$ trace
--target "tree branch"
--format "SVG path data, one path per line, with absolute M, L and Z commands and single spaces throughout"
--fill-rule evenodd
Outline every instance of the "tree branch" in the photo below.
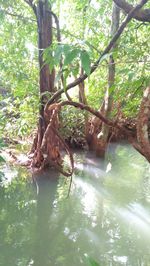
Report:
M 150 22 L 150 9 L 146 9 L 144 10 L 140 10 L 136 11 L 136 12 L 133 17 L 134 18 L 137 20 L 145 22 Z M 113 0 L 117 6 L 121 8 L 121 10 L 122 8 L 124 12 L 128 14 L 133 8 L 133 5 L 130 4 L 124 0 Z
M 91 68 L 91 70 L 90 74 L 91 74 L 98 68 L 99 64 L 101 61 L 104 55 L 105 55 L 110 52 L 112 48 L 117 41 L 124 30 L 126 26 L 131 20 L 134 16 L 136 12 L 144 6 L 144 4 L 148 2 L 148 0 L 141 0 L 139 4 L 135 5 L 137 6 L 131 10 L 124 21 L 121 25 L 116 33 L 111 40 L 108 45 L 103 52 L 96 62 L 95 62 Z M 86 74 L 84 74 L 82 75 L 76 79 L 71 83 L 66 86 L 66 91 L 74 87 L 80 83 L 81 83 L 89 76 Z M 47 106 L 53 103 L 53 101 L 54 101 L 59 98 L 59 97 L 64 91 L 64 89 L 59 89 L 61 90 L 57 91 L 47 103 L 46 106 Z
M 33 0 L 24 0 L 33 10 L 36 17 L 37 17 L 37 13 L 36 6 L 33 2 Z
M 103 122 L 109 126 L 115 128 L 116 128 L 123 132 L 128 138 L 129 143 L 132 144 L 135 149 L 149 161 L 150 160 L 146 157 L 144 152 L 140 145 L 138 144 L 136 140 L 133 136 L 131 131 L 122 126 L 121 127 L 117 121 L 113 121 L 103 116 L 101 112 L 97 111 L 85 104 L 71 101 L 64 101 L 60 103 L 59 104 L 60 107 L 67 105 L 70 105 L 75 107 L 76 108 L 80 108 L 81 110 L 85 110 L 89 112 L 97 117 Z
M 60 30 L 59 20 L 57 16 L 54 12 L 50 11 L 50 12 L 54 18 L 56 26 L 57 32 L 57 40 L 60 44 L 61 41 L 61 37 Z
M 109 126 L 112 127 L 119 127 L 117 128 L 121 129 L 123 128 L 118 125 L 116 125 L 116 122 L 114 122 L 108 119 L 101 114 L 101 112 L 95 110 L 89 106 L 82 103 L 75 102 L 71 101 L 64 101 L 58 104 L 61 106 L 70 105 L 76 107 L 76 108 L 80 108 L 81 110 L 85 110 L 89 112 L 97 117 Z M 127 129 L 125 129 L 123 130 L 127 131 Z
M 21 18 L 21 20 L 29 22 L 29 21 L 34 22 L 37 20 L 27 17 L 25 17 L 20 14 L 12 13 L 6 10 L 0 8 L 0 12 L 4 12 L 6 14 L 10 16 L 15 17 L 20 20 Z

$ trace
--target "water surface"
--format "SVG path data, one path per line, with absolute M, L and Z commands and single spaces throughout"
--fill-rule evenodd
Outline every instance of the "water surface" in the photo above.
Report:
M 101 266 L 121 265 L 140 266 L 150 266 L 150 168 L 145 159 L 129 146 L 125 145 L 112 145 L 109 150 L 106 162 L 104 162 L 94 157 L 94 155 L 80 152 L 75 154 L 75 171 L 70 193 L 68 198 L 68 193 L 70 182 L 69 178 L 65 178 L 52 171 L 48 171 L 38 176 L 34 177 L 34 182 L 29 174 L 25 169 L 6 166 L 1 167 L 5 175 L 1 177 L 0 194 L 0 265 L 5 266 L 27 266 L 31 265 L 38 266 L 82 266 L 90 265 L 89 258 L 93 259 L 98 262 Z

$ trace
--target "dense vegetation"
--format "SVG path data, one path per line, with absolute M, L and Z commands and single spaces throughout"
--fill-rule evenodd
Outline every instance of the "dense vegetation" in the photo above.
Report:
M 150 47 L 149 40 L 149 13 L 150 3 L 141 0 L 141 6 L 136 6 L 137 10 L 144 6 L 143 11 L 134 11 L 132 5 L 134 1 L 120 1 L 121 9 L 117 6 L 118 2 L 109 0 L 105 1 L 87 0 L 82 1 L 78 0 L 60 1 L 47 0 L 43 1 L 24 0 L 6 1 L 1 0 L 0 16 L 1 20 L 0 31 L 0 48 L 1 52 L 0 71 L 1 75 L 0 86 L 0 129 L 1 139 L 9 143 L 15 141 L 26 140 L 30 138 L 30 143 L 35 142 L 31 149 L 34 154 L 33 166 L 40 167 L 46 164 L 43 154 L 47 154 L 48 162 L 54 161 L 58 165 L 60 161 L 59 145 L 64 147 L 64 142 L 60 141 L 59 135 L 50 126 L 49 121 L 53 123 L 52 127 L 59 130 L 69 146 L 78 147 L 86 146 L 96 151 L 97 155 L 104 156 L 109 141 L 124 138 L 129 140 L 137 150 L 150 160 L 150 153 L 148 132 L 150 109 L 146 110 L 149 99 L 149 74 L 150 66 L 149 51 Z M 60 109 L 53 103 L 61 103 L 66 106 Z M 116 33 L 122 26 L 122 30 L 114 40 Z M 147 89 L 147 98 L 143 98 L 143 92 Z M 70 104 L 80 108 L 75 110 Z M 84 109 L 90 111 L 87 115 Z M 38 124 L 38 133 L 35 132 Z M 100 117 L 95 119 L 95 114 Z M 46 137 L 51 134 L 51 139 Z M 78 105 L 72 103 L 78 101 Z M 51 140 L 56 145 L 52 145 Z M 96 109 L 99 113 L 95 113 Z

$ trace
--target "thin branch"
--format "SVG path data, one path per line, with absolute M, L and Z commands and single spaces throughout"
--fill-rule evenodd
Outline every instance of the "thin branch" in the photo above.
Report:
M 110 51 L 119 38 L 122 33 L 127 25 L 131 20 L 134 16 L 136 12 L 144 6 L 148 1 L 149 0 L 141 0 L 139 4 L 134 8 L 133 8 L 127 16 L 123 23 L 121 25 L 116 33 L 111 40 L 108 45 L 103 52 L 96 62 L 95 62 L 91 68 L 91 70 L 90 74 L 91 74 L 98 68 L 99 64 L 104 56 L 105 55 L 110 52 Z M 84 74 L 82 75 L 76 79 L 71 83 L 67 85 L 66 90 L 66 91 L 74 87 L 80 83 L 82 83 L 86 78 L 87 80 L 88 75 L 86 74 Z M 46 106 L 52 104 L 54 100 L 59 98 L 59 97 L 64 91 L 64 89 L 62 89 L 58 91 L 53 95 L 53 97 L 47 102 Z
M 142 26 L 149 26 L 149 23 L 143 22 L 141 23 L 134 28 L 138 29 Z
M 89 106 L 82 103 L 75 102 L 71 101 L 64 101 L 58 104 L 61 106 L 70 105 L 76 107 L 76 108 L 80 108 L 81 110 L 85 110 L 89 112 L 97 117 L 109 126 L 112 127 L 116 127 L 117 126 L 115 125 L 117 124 L 116 123 L 110 120 L 103 116 L 100 112 L 95 110 Z M 117 127 L 118 127 L 119 127 L 119 129 L 123 128 L 119 126 L 118 125 Z
M 57 32 L 57 40 L 60 44 L 61 40 L 61 36 L 60 29 L 59 20 L 57 16 L 54 12 L 50 11 L 49 11 L 52 15 L 54 18 L 56 26 Z
M 20 14 L 12 13 L 8 11 L 1 8 L 0 7 L 0 12 L 3 12 L 8 15 L 11 16 L 18 18 L 20 20 L 21 18 L 21 20 L 29 22 L 29 21 L 33 22 L 37 22 L 36 21 L 35 19 L 25 17 Z
M 115 65 L 116 64 L 136 64 L 141 63 L 145 64 L 145 63 L 149 64 L 150 62 L 149 60 L 146 60 L 146 63 L 145 60 L 141 60 L 135 61 L 131 60 L 133 61 L 123 61 L 125 62 L 121 61 L 116 61 Z M 115 63 L 111 63 L 112 65 Z M 107 64 L 108 64 L 108 63 L 107 62 Z M 104 67 L 104 64 L 103 65 Z
M 144 78 L 141 83 L 135 90 L 132 95 L 131 94 L 130 100 L 134 99 L 134 98 L 137 94 L 138 90 L 142 88 L 144 83 Z
M 133 18 L 135 18 L 137 20 L 145 22 L 150 22 L 150 9 L 146 9 L 144 10 L 137 10 L 134 15 Z M 117 6 L 118 6 L 127 14 L 133 9 L 133 5 L 129 4 L 127 1 L 123 0 L 113 0 Z
M 36 6 L 33 2 L 33 0 L 24 0 L 33 10 L 36 17 L 37 19 L 37 11 Z

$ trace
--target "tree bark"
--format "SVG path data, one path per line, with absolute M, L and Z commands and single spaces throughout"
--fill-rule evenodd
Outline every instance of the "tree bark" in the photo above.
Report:
M 97 130 L 99 125 L 99 132 L 96 130 L 94 130 L 92 138 L 95 151 L 97 156 L 104 158 L 108 143 L 108 138 L 110 130 L 110 126 L 109 128 L 108 125 L 104 123 L 100 124 L 100 121 L 98 124 L 98 127 L 96 123 Z M 103 110 L 101 110 L 103 114 L 106 118 L 109 118 L 111 112 L 113 99 L 113 90 L 110 94 L 110 90 L 114 84 L 115 80 L 115 64 L 114 59 L 112 54 L 109 59 L 108 70 L 108 85 L 107 89 L 105 93 L 103 108 Z M 120 9 L 114 2 L 112 10 L 112 17 L 111 32 L 111 36 L 113 37 L 117 31 L 119 27 L 120 15 Z M 113 50 L 117 48 L 117 46 L 115 43 L 110 51 L 113 52 Z M 101 130 L 100 128 L 101 125 Z
M 139 113 L 138 117 L 137 128 L 137 137 L 138 143 L 140 146 L 143 153 L 143 154 L 150 163 L 150 142 L 148 133 L 150 118 L 150 87 L 147 87 L 145 91 L 144 92 L 143 98 L 141 104 Z
M 150 9 L 145 9 L 143 10 L 139 10 L 134 14 L 133 18 L 135 18 L 137 20 L 145 22 L 150 22 Z M 123 0 L 113 0 L 118 7 L 119 7 L 127 14 L 133 9 L 133 5 L 128 3 L 127 1 Z
M 84 104 L 87 105 L 87 99 L 85 93 L 85 83 L 84 81 L 81 83 L 79 83 L 79 102 Z M 84 116 L 84 127 L 85 139 L 87 140 L 89 133 L 89 124 L 88 113 L 85 113 Z M 83 69 L 81 66 L 81 74 L 83 74 Z
M 47 0 L 43 1 L 40 0 L 37 5 L 37 14 L 38 34 L 38 41 L 39 57 L 40 77 L 40 93 L 43 93 L 47 91 L 50 92 L 54 92 L 54 79 L 55 77 L 54 70 L 53 68 L 52 73 L 50 73 L 49 66 L 46 64 L 44 64 L 43 53 L 44 49 L 48 47 L 52 44 L 53 35 L 52 30 L 52 19 L 51 8 Z
M 45 104 L 47 101 L 47 97 L 46 92 L 53 94 L 55 90 L 54 87 L 55 72 L 54 69 L 50 72 L 49 65 L 45 64 L 44 60 L 43 55 L 44 50 L 49 47 L 52 43 L 53 39 L 52 22 L 52 16 L 51 7 L 48 0 L 39 0 L 36 7 L 36 14 L 38 30 L 38 39 L 39 61 L 39 74 L 40 96 L 40 101 L 39 120 L 38 131 L 32 148 L 32 152 L 34 152 L 32 163 L 32 167 L 44 168 L 45 166 L 49 164 L 53 166 L 58 164 L 59 166 L 61 163 L 60 153 L 59 146 L 59 137 L 57 136 L 55 131 L 58 129 L 59 125 L 58 116 L 57 117 L 58 111 L 56 106 L 50 106 L 48 112 L 44 111 Z

